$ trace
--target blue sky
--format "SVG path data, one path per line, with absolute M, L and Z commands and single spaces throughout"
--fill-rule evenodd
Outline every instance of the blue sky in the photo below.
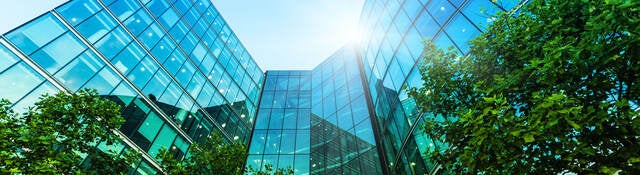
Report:
M 364 0 L 211 0 L 227 21 L 236 34 L 263 70 L 296 69 L 312 69 L 342 46 L 358 36 L 357 31 L 358 21 Z
M 335 51 L 358 36 L 357 28 L 360 12 L 365 0 L 233 0 L 211 0 L 227 21 L 232 29 L 263 70 L 311 69 L 329 56 Z M 9 0 L 3 2 L 0 8 L 0 33 L 4 33 L 18 26 L 67 1 L 68 0 Z

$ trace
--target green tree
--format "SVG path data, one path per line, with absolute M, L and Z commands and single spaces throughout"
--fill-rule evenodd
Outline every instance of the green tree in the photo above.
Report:
M 206 138 L 202 144 L 194 143 L 189 149 L 189 155 L 185 157 L 182 161 L 176 159 L 170 150 L 165 148 L 161 149 L 156 157 L 161 160 L 160 163 L 164 171 L 168 174 L 219 174 L 224 175 L 241 174 L 243 166 L 246 160 L 248 153 L 245 145 L 239 142 L 233 143 L 227 143 L 219 134 L 215 133 Z
M 170 149 L 162 148 L 156 158 L 160 160 L 160 164 L 164 172 L 171 175 L 194 174 L 202 175 L 207 174 L 234 175 L 242 174 L 244 164 L 245 164 L 248 154 L 246 146 L 240 142 L 231 143 L 225 142 L 223 138 L 217 133 L 213 133 L 205 139 L 202 144 L 194 143 L 189 149 L 189 154 L 181 160 L 177 159 Z M 293 170 L 289 167 L 285 169 L 284 168 L 280 168 L 274 171 L 273 167 L 270 165 L 266 165 L 265 169 L 258 171 L 251 167 L 248 168 L 246 174 L 251 174 L 266 175 L 270 174 L 283 175 L 289 175 L 293 174 Z
M 634 174 L 640 173 L 640 122 L 639 113 L 640 85 L 640 1 L 620 0 L 531 0 L 517 15 L 501 13 L 483 35 L 473 40 L 469 55 L 461 56 L 450 48 L 446 50 L 439 50 L 428 40 L 423 53 L 424 61 L 419 68 L 424 80 L 423 87 L 410 89 L 410 96 L 416 98 L 419 109 L 435 116 L 426 119 L 423 132 L 437 144 L 427 153 L 433 161 L 442 165 L 445 172 L 498 174 L 553 174 L 565 172 L 573 172 L 583 174 L 620 172 Z
M 26 112 L 22 114 L 17 114 L 10 108 L 11 103 L 5 99 L 0 102 L 0 138 L 0 174 L 122 174 L 127 173 L 130 164 L 136 161 L 136 153 L 130 152 L 120 155 L 112 151 L 102 152 L 95 144 L 103 143 L 109 146 L 120 140 L 112 131 L 120 127 L 124 120 L 120 113 L 120 106 L 113 102 L 99 97 L 96 91 L 85 89 L 73 94 L 61 92 L 55 95 L 44 94 L 37 103 Z M 89 154 L 85 160 L 82 155 Z

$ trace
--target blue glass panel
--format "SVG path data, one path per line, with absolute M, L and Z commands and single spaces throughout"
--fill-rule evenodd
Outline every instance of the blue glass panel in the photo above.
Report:
M 15 102 L 25 95 L 31 90 L 44 81 L 42 77 L 24 63 L 20 63 L 5 71 L 0 74 L 0 82 L 4 82 L 6 87 L 11 87 L 9 88 L 0 88 L 0 96 L 12 102 Z
M 265 146 L 265 143 L 267 135 L 267 130 L 255 130 L 253 134 L 253 138 L 252 138 L 250 147 L 249 152 L 249 154 L 262 154 Z
M 105 65 L 96 55 L 89 51 L 87 51 L 73 61 L 67 65 L 61 70 L 54 75 L 58 80 L 66 86 L 72 91 L 79 90 L 81 86 L 91 78 L 95 74 Z
M 140 8 L 140 5 L 137 0 L 118 0 L 109 6 L 109 8 L 115 15 L 120 21 L 124 21 L 136 11 L 136 10 Z
M 278 154 L 280 149 L 281 134 L 281 130 L 269 130 L 267 136 L 265 147 L 264 154 Z
M 283 109 L 272 109 L 270 118 L 269 129 L 281 129 L 283 125 L 284 111 Z
M 110 93 L 118 84 L 121 80 L 110 68 L 104 68 L 82 87 L 84 88 L 92 88 L 97 90 L 99 94 L 103 95 L 110 94 Z
M 7 68 L 19 61 L 19 58 L 8 49 L 2 45 L 0 45 L 0 73 L 4 71 Z
M 160 130 L 164 122 L 154 113 L 152 111 L 146 118 L 138 129 L 138 133 L 139 131 L 143 136 L 149 140 L 153 140 L 156 136 L 156 135 Z
M 144 87 L 147 82 L 156 71 L 158 68 L 156 64 L 148 57 L 147 57 L 138 64 L 135 69 L 133 69 L 129 75 L 127 75 L 128 79 L 132 81 L 137 87 Z
M 155 24 L 151 24 L 150 27 L 141 34 L 138 37 L 138 38 L 147 49 L 153 48 L 163 35 L 163 33 L 161 29 Z
M 458 47 L 462 51 L 462 55 L 468 52 L 469 48 L 469 41 L 480 34 L 480 31 L 476 28 L 465 18 L 461 15 L 457 15 L 452 21 L 445 29 L 447 33 L 453 40 Z
M 61 67 L 65 65 L 83 51 L 86 47 L 82 43 L 70 33 L 67 33 L 49 44 L 42 49 L 35 53 L 31 55 L 31 58 L 37 63 L 51 73 L 55 72 Z
M 419 31 L 422 38 L 432 38 L 439 29 L 440 28 L 439 26 L 428 13 L 424 12 L 423 12 L 417 20 L 415 26 L 418 31 Z
M 281 138 L 283 138 L 281 142 L 281 146 L 279 152 L 279 154 L 294 154 L 295 144 L 296 140 L 295 139 L 296 134 L 296 130 L 282 130 Z
M 167 125 L 165 125 L 162 129 L 162 130 L 158 135 L 148 152 L 152 157 L 155 157 L 158 153 L 161 148 L 169 149 L 171 147 L 172 143 L 177 135 L 176 132 Z
M 295 174 L 309 174 L 309 170 L 310 162 L 309 155 L 296 155 L 295 157 L 295 161 L 293 169 Z
M 475 24 L 480 28 L 483 30 L 490 24 L 493 22 L 494 18 L 493 16 L 499 11 L 502 11 L 491 2 L 489 1 L 470 1 L 466 6 L 462 8 L 462 13 L 463 13 Z
M 295 153 L 298 154 L 309 154 L 310 152 L 310 131 L 308 130 L 297 130 L 296 137 L 296 142 Z
M 129 18 L 124 22 L 124 24 L 134 36 L 136 36 L 142 32 L 143 32 L 146 27 L 154 21 L 148 16 L 148 15 L 145 10 L 138 10 L 138 12 Z
M 109 59 L 113 57 L 121 51 L 131 40 L 131 39 L 125 32 L 122 28 L 118 27 L 99 41 L 94 45 L 102 54 L 105 58 Z
M 144 52 L 141 47 L 136 44 L 130 44 L 127 48 L 114 58 L 111 61 L 119 71 L 126 75 L 146 54 Z
M 169 37 L 170 36 L 165 35 L 160 41 L 154 48 L 151 52 L 159 62 L 164 62 L 168 56 L 174 50 L 175 46 L 175 45 Z
M 146 5 L 151 12 L 155 17 L 159 17 L 168 7 L 169 9 L 169 4 L 167 4 L 167 1 L 151 1 L 147 4 Z
M 442 0 L 443 1 L 432 1 L 428 4 L 426 8 L 439 24 L 444 24 L 451 15 L 455 10 L 455 9 L 451 4 L 446 1 Z
M 101 9 L 100 5 L 94 0 L 80 0 L 76 1 L 73 1 L 68 3 L 63 6 L 56 9 L 68 22 L 75 26 L 76 25 L 84 20 Z
M 25 53 L 30 54 L 37 49 L 43 46 L 49 42 L 65 32 L 66 28 L 54 17 L 50 14 L 46 14 L 23 26 L 14 30 L 6 35 L 8 39 Z
M 170 8 L 161 16 L 160 21 L 160 23 L 166 28 L 168 29 L 172 27 L 179 19 L 179 18 L 178 14 L 172 9 Z
M 77 26 L 76 28 L 80 34 L 84 36 L 89 42 L 94 43 L 100 39 L 114 27 L 118 24 L 109 16 L 107 12 L 101 10 L 101 12 L 90 18 L 86 21 Z

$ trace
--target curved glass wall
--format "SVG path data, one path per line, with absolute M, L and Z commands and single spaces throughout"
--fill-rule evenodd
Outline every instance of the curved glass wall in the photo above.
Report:
M 161 148 L 168 148 L 179 158 L 184 158 L 191 143 L 200 141 L 211 132 L 220 132 L 229 141 L 249 142 L 263 79 L 263 73 L 209 0 L 140 1 L 136 0 L 73 0 L 3 35 L 0 41 L 0 80 L 14 83 L 0 90 L 0 97 L 11 99 L 17 112 L 32 104 L 41 94 L 62 91 L 74 92 L 84 88 L 97 89 L 100 95 L 121 105 L 126 121 L 118 133 L 126 138 L 118 145 L 107 147 L 102 144 L 95 145 L 104 150 L 110 149 L 119 152 L 128 147 L 144 152 L 142 161 L 131 172 L 138 174 L 154 174 L 158 167 L 154 158 Z
M 403 87 L 419 87 L 422 83 L 420 74 L 417 68 L 423 47 L 422 39 L 431 39 L 440 47 L 445 48 L 451 46 L 462 54 L 466 54 L 469 49 L 469 40 L 478 35 L 494 20 L 493 14 L 500 11 L 507 11 L 520 4 L 520 0 L 396 0 L 367 0 L 364 5 L 360 23 L 364 36 L 360 43 L 360 53 L 364 71 L 379 127 L 380 133 L 378 138 L 382 140 L 387 165 L 392 173 L 417 174 L 428 173 L 435 167 L 423 153 L 432 147 L 432 142 L 421 134 L 417 126 L 421 125 L 423 117 L 433 117 L 428 114 L 422 114 L 417 111 L 414 99 L 409 98 Z

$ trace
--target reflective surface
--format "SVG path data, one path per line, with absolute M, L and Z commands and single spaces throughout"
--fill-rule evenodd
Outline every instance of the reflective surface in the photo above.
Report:
M 168 148 L 178 158 L 184 158 L 191 143 L 200 141 L 211 132 L 220 132 L 230 141 L 249 142 L 263 78 L 262 72 L 213 6 L 208 0 L 147 1 L 129 0 L 75 0 L 66 3 L 43 15 L 3 35 L 4 44 L 0 45 L 0 80 L 13 83 L 0 89 L 0 96 L 15 103 L 13 108 L 19 111 L 30 105 L 42 94 L 65 90 L 73 92 L 83 88 L 96 88 L 100 95 L 121 105 L 126 122 L 119 131 L 129 141 L 107 148 L 120 153 L 125 147 L 136 147 L 145 152 L 143 161 L 131 168 L 134 174 L 155 174 L 158 168 L 154 158 L 160 148 Z
M 499 0 L 495 1 L 487 0 L 367 0 L 364 5 L 360 23 L 364 34 L 359 50 L 368 87 L 376 116 L 377 124 L 380 129 L 378 138 L 382 141 L 387 166 L 392 174 L 423 174 L 432 171 L 435 165 L 422 153 L 434 146 L 432 142 L 421 134 L 419 127 L 424 117 L 434 117 L 429 114 L 422 114 L 418 113 L 414 99 L 408 98 L 406 90 L 402 87 L 418 87 L 422 85 L 421 76 L 416 67 L 423 47 L 422 39 L 433 39 L 438 47 L 445 48 L 451 46 L 462 55 L 467 54 L 469 47 L 468 41 L 477 36 L 493 21 L 493 16 L 496 12 L 508 10 L 519 4 L 521 0 Z

